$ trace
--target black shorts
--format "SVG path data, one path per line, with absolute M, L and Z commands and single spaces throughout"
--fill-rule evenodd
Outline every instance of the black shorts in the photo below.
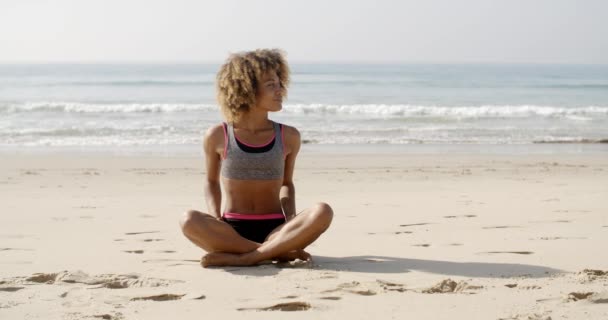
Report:
M 285 223 L 285 218 L 278 218 L 258 220 L 238 219 L 222 217 L 222 220 L 231 225 L 238 234 L 247 239 L 259 243 L 263 243 L 269 234 L 276 228 L 281 225 Z

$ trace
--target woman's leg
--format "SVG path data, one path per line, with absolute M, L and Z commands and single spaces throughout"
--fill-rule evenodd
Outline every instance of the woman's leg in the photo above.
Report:
M 210 253 L 214 252 L 241 253 L 245 253 L 250 252 L 258 248 L 261 244 L 241 237 L 228 223 L 219 220 L 212 216 L 195 210 L 191 210 L 186 212 L 180 222 L 181 229 L 184 235 L 197 246 Z
M 233 254 L 218 252 L 214 252 L 206 255 L 202 260 L 203 266 L 248 265 L 252 265 L 262 261 L 270 259 L 284 255 L 294 250 L 301 250 L 316 240 L 329 226 L 333 218 L 333 211 L 330 206 L 324 203 L 320 203 L 315 206 L 305 210 L 288 222 L 278 227 L 269 236 L 267 241 L 248 252 L 240 254 Z

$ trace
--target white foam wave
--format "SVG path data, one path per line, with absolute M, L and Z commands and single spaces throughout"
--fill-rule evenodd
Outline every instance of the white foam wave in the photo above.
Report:
M 200 138 L 196 137 L 175 136 L 173 137 L 149 137 L 145 138 L 139 137 L 126 137 L 118 136 L 98 137 L 72 137 L 60 139 L 46 138 L 26 141 L 12 140 L 7 140 L 0 143 L 0 146 L 19 146 L 34 147 L 38 146 L 57 147 L 66 147 L 75 146 L 90 147 L 111 146 L 115 147 L 126 146 L 155 146 L 178 145 L 196 145 L 200 144 Z
M 592 120 L 596 117 L 608 117 L 608 106 L 594 106 L 572 107 L 525 105 L 494 105 L 472 106 L 440 106 L 389 104 L 348 104 L 344 105 L 324 104 L 285 104 L 284 109 L 285 114 L 326 115 L 346 115 L 385 118 L 513 118 L 536 117 L 556 117 L 582 121 Z M 0 104 L 0 113 L 54 112 L 75 113 L 174 113 L 198 111 L 207 112 L 219 112 L 219 107 L 215 104 L 161 103 L 89 103 L 67 102 L 30 102 L 26 103 Z
M 31 103 L 0 105 L 0 112 L 7 113 L 40 112 L 53 112 L 76 113 L 164 113 L 194 111 L 213 111 L 218 110 L 218 106 L 210 104 L 183 104 L 161 103 L 151 103 L 147 104 L 139 103 L 126 103 L 104 104 L 65 102 L 33 102 Z
M 573 117 L 578 116 L 577 121 L 586 118 L 583 116 L 608 116 L 608 107 L 598 106 L 572 107 L 541 106 L 531 105 L 517 105 L 513 106 L 507 105 L 461 106 L 435 106 L 413 105 L 388 105 L 382 104 L 348 105 L 310 104 L 285 105 L 285 110 L 289 113 L 306 114 L 362 115 L 382 117 L 429 117 L 452 118 L 493 118 L 497 117 L 506 118 L 517 118 L 534 116 L 541 117 Z

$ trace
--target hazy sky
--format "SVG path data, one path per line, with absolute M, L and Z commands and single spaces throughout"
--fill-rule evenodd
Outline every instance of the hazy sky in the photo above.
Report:
M 191 62 L 204 61 L 216 62 L 224 60 L 230 52 L 266 47 L 285 49 L 291 62 L 317 61 L 344 62 L 421 62 L 444 63 L 458 62 L 543 63 L 608 63 L 608 0 L 399 0 L 350 1 L 312 0 L 242 0 L 161 0 L 0 0 L 0 62 L 23 61 L 47 62 L 52 61 L 103 62 L 124 61 L 146 62 L 161 61 Z

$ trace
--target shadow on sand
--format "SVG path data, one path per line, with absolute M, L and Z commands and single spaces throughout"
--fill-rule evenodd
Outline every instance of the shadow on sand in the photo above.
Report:
M 548 267 L 523 264 L 476 262 L 458 262 L 435 260 L 427 260 L 365 255 L 361 256 L 337 257 L 313 256 L 313 263 L 292 264 L 286 263 L 264 264 L 252 267 L 225 267 L 220 269 L 238 275 L 265 276 L 272 276 L 287 268 L 298 268 L 325 271 L 339 271 L 369 273 L 406 273 L 414 270 L 418 271 L 445 275 L 481 278 L 500 278 L 520 276 L 535 278 L 549 277 L 554 274 L 566 272 L 565 271 Z

